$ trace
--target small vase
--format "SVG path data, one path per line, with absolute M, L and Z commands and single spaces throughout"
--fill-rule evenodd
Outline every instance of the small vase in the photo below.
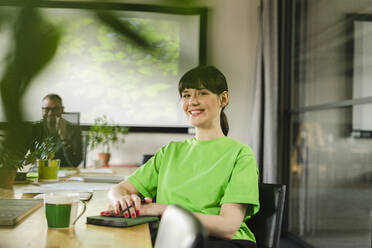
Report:
M 98 156 L 99 159 L 102 160 L 102 165 L 103 167 L 107 167 L 109 166 L 109 162 L 111 154 L 109 153 L 99 153 Z
M 11 189 L 13 188 L 13 186 L 15 179 L 17 170 L 16 169 L 0 168 L 0 188 Z

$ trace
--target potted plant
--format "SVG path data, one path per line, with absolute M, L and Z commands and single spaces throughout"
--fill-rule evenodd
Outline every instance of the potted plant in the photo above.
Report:
M 37 160 L 33 159 L 34 154 L 29 152 L 26 154 L 28 147 L 26 140 L 27 139 L 21 140 L 23 137 L 17 136 L 9 126 L 6 126 L 3 135 L 1 135 L 0 148 L 0 188 L 11 189 L 13 188 L 13 185 L 17 175 L 17 171 L 21 171 L 25 166 L 26 164 L 30 164 Z M 19 130 L 24 130 L 25 137 L 27 134 L 28 126 L 24 125 L 18 125 L 17 128 Z
M 113 145 L 120 143 L 125 143 L 125 134 L 128 134 L 128 127 L 125 127 L 117 125 L 111 120 L 108 120 L 106 115 L 96 118 L 88 133 L 89 141 L 88 139 L 89 149 L 92 150 L 99 147 L 102 151 L 98 154 L 98 158 L 103 161 L 103 166 L 107 166 L 111 156 L 110 149 Z
M 13 151 L 8 149 L 2 149 L 0 160 L 0 188 L 11 189 L 12 189 L 16 175 L 18 169 L 22 169 L 24 164 L 19 153 Z
M 60 165 L 60 159 L 54 159 L 55 154 L 57 150 L 57 145 L 56 141 L 54 137 L 47 137 L 41 142 L 35 142 L 35 148 L 31 155 L 32 160 L 37 162 L 38 170 L 38 181 L 54 181 L 58 180 L 58 173 Z
M 17 152 L 13 149 L 9 150 L 2 149 L 2 155 L 0 159 L 2 178 L 0 181 L 0 188 L 4 188 L 11 189 L 17 174 L 17 170 L 20 171 L 24 168 L 25 165 L 34 164 L 37 162 L 39 166 L 42 165 L 55 165 L 57 160 L 53 159 L 56 151 L 57 147 L 56 143 L 53 137 L 46 137 L 42 142 L 36 141 L 33 146 L 25 155 L 21 152 Z
M 58 178 L 58 172 L 60 164 L 60 159 L 54 159 L 55 154 L 57 150 L 57 145 L 56 141 L 54 137 L 47 137 L 40 142 L 38 141 L 34 142 L 34 147 L 28 152 L 24 160 L 24 164 L 36 164 L 38 167 L 38 177 L 39 181 L 56 181 Z

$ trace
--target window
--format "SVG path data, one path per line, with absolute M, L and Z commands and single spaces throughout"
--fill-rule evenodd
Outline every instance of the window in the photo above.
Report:
M 372 139 L 363 137 L 355 129 L 369 130 L 369 118 L 372 114 L 372 51 L 371 47 L 372 29 L 372 3 L 367 0 L 348 1 L 330 0 L 318 0 L 304 1 L 293 1 L 294 16 L 291 21 L 293 33 L 293 52 L 290 57 L 293 64 L 293 76 L 286 97 L 290 97 L 290 142 L 288 151 L 289 173 L 288 231 L 314 247 L 370 247 L 370 212 L 372 208 Z M 360 91 L 364 94 L 355 94 Z

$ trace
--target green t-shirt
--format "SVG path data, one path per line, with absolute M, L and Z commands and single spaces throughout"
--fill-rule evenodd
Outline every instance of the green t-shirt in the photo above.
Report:
M 258 177 L 258 170 L 256 161 L 252 150 L 246 145 L 242 143 L 225 136 L 220 138 L 204 141 L 199 141 L 193 138 L 180 142 L 172 142 L 168 145 L 162 148 L 145 164 L 141 167 L 132 175 L 128 179 L 143 196 L 156 197 L 157 203 L 170 204 L 177 204 L 193 212 L 214 215 L 219 215 L 222 203 L 237 203 L 248 204 L 246 214 L 244 221 L 248 220 L 251 216 L 257 212 L 259 208 Z M 232 239 L 242 239 L 255 241 L 254 236 L 243 221 L 240 228 Z

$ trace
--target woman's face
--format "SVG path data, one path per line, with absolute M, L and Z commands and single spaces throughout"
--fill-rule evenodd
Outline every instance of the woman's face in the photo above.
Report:
M 227 105 L 227 92 L 222 93 L 221 95 L 217 95 L 208 90 L 204 88 L 198 89 L 192 89 L 188 88 L 183 91 L 181 95 L 182 99 L 182 104 L 184 112 L 186 116 L 192 125 L 196 127 L 209 128 L 216 126 L 219 127 L 220 125 L 220 112 L 223 106 Z

